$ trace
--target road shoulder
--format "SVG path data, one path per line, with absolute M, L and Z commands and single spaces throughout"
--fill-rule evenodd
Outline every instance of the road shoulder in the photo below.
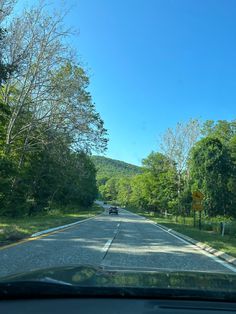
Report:
M 157 223 L 149 218 L 146 217 L 136 213 L 130 211 L 132 214 L 137 215 L 146 219 L 147 220 L 171 234 L 175 235 L 190 243 L 195 245 L 201 249 L 223 260 L 224 261 L 233 265 L 236 266 L 236 258 L 222 251 L 216 249 L 202 242 L 196 240 L 190 237 L 165 226 L 161 224 Z
M 97 210 L 88 215 L 84 215 L 80 217 L 78 217 L 76 221 L 75 218 L 71 219 L 74 222 L 66 223 L 68 224 L 57 225 L 54 227 L 45 229 L 39 228 L 42 229 L 38 231 L 30 234 L 22 235 L 21 238 L 18 238 L 3 242 L 0 242 L 1 243 L 0 250 L 2 250 L 6 248 L 14 246 L 30 241 L 35 240 L 41 237 L 44 237 L 48 235 L 62 231 L 66 229 L 71 228 L 79 224 L 95 218 L 101 215 L 105 212 L 104 211 L 102 207 L 99 211 Z M 89 218 L 85 218 L 86 216 L 90 216 Z M 44 219 L 47 219 L 46 215 Z M 40 226 L 38 227 L 41 227 L 41 223 Z M 63 221 L 63 219 L 60 220 Z M 53 222 L 54 221 L 50 222 L 53 223 Z
M 218 257 L 227 262 L 236 266 L 236 258 L 227 254 L 224 252 L 217 250 L 206 244 L 202 242 L 200 242 L 190 237 L 176 231 L 172 229 L 170 229 L 160 224 L 156 223 L 155 224 L 157 225 L 170 233 L 178 236 L 190 243 L 195 245 L 200 248 L 212 254 L 217 257 Z

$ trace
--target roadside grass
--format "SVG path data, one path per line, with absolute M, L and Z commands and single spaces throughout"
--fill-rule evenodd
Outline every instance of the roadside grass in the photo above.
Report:
M 99 205 L 95 204 L 88 208 L 82 208 L 68 209 L 68 212 L 64 209 L 53 209 L 44 214 L 40 214 L 28 217 L 28 216 L 21 218 L 12 218 L 0 217 L 0 245 L 4 245 L 21 240 L 28 237 L 37 232 L 51 228 L 56 227 L 92 217 L 101 213 L 105 210 Z
M 157 223 L 167 227 L 192 238 L 200 242 L 202 242 L 216 249 L 224 252 L 232 256 L 236 257 L 236 238 L 234 234 L 226 235 L 222 236 L 218 233 L 214 231 L 200 230 L 196 227 L 196 228 L 191 225 L 182 223 L 182 219 L 179 219 L 179 222 L 175 222 L 171 219 L 167 218 L 156 217 L 151 214 L 137 209 L 133 209 L 127 208 L 129 210 L 145 217 L 156 222 Z

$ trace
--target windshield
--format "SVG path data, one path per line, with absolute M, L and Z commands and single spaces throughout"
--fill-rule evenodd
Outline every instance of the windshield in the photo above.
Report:
M 135 0 L 124 1 L 86 0 L 61 2 L 49 1 L 0 0 L 0 281 L 29 280 L 64 283 L 80 286 L 103 285 L 107 287 L 150 287 L 172 289 L 236 291 L 236 111 L 235 76 L 236 26 L 234 1 L 193 1 Z M 86 280 L 95 274 L 105 275 L 104 279 Z

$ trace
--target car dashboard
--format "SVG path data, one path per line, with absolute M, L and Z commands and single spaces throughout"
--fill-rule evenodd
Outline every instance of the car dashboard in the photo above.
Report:
M 180 300 L 172 300 L 164 299 L 166 300 L 145 299 L 123 298 L 50 298 L 46 299 L 36 299 L 2 300 L 0 303 L 0 313 L 9 314 L 47 314 L 51 313 L 64 314 L 96 314 L 128 314 L 132 313 L 139 314 L 152 314 L 156 313 L 161 314 L 167 314 L 176 313 L 180 314 L 197 313 L 210 313 L 208 314 L 217 313 L 236 313 L 236 303 L 219 302 L 196 300 L 192 301 Z

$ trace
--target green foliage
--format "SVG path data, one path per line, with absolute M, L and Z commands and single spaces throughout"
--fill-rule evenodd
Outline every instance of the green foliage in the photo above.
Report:
M 130 199 L 132 194 L 132 190 L 131 186 L 132 178 L 130 177 L 123 177 L 119 179 L 117 185 L 117 200 L 122 206 L 126 206 L 130 204 Z
M 231 208 L 234 209 L 233 215 L 236 216 L 236 207 L 236 135 L 234 135 L 229 142 L 229 151 L 232 164 L 231 171 L 231 175 L 229 179 L 228 186 L 228 188 L 231 193 Z
M 0 214 L 11 217 L 36 214 L 42 211 L 46 208 L 50 208 L 56 205 L 65 207 L 70 205 L 79 206 L 90 206 L 97 196 L 96 175 L 96 170 L 89 156 L 82 152 L 74 153 L 64 143 L 64 146 L 60 145 L 62 151 L 58 149 L 59 143 L 49 149 L 46 147 L 42 150 L 29 154 L 25 160 L 24 167 L 20 168 L 12 161 L 7 157 L 0 158 Z
M 91 156 L 92 160 L 94 163 L 97 170 L 97 174 L 98 180 L 102 180 L 107 178 L 122 176 L 132 176 L 138 174 L 140 174 L 142 171 L 141 167 L 136 166 L 122 161 L 116 160 L 102 156 Z
M 11 14 L 10 19 L 11 23 L 9 29 L 0 31 L 0 215 L 12 217 L 27 217 L 49 211 L 56 206 L 61 206 L 65 208 L 72 206 L 78 207 L 91 205 L 99 193 L 96 184 L 96 170 L 90 158 L 91 151 L 102 153 L 106 148 L 108 139 L 104 123 L 96 109 L 90 93 L 87 89 L 89 85 L 89 77 L 72 52 L 68 38 L 71 34 L 69 30 L 65 30 L 64 19 L 64 12 L 50 15 L 43 3 L 39 3 L 29 8 L 25 8 L 17 17 L 13 12 L 15 0 L 7 4 L 6 16 Z M 4 64 L 3 60 L 14 63 L 14 65 Z
M 204 216 L 209 218 L 218 217 L 222 220 L 226 221 L 228 217 L 236 217 L 236 138 L 235 121 L 229 122 L 223 120 L 218 122 L 208 121 L 203 126 L 202 132 L 205 136 L 194 144 L 189 154 L 185 157 L 188 161 L 180 174 L 177 168 L 177 165 L 174 159 L 157 152 L 152 152 L 143 162 L 143 167 L 138 169 L 132 168 L 124 171 L 124 164 L 120 162 L 111 160 L 101 157 L 93 157 L 98 170 L 97 181 L 99 186 L 100 196 L 105 200 L 112 201 L 124 206 L 138 209 L 143 212 L 166 213 L 176 216 L 182 216 L 185 224 L 189 219 L 193 221 L 192 201 L 192 192 L 198 190 L 204 193 L 203 207 L 204 209 Z M 212 231 L 215 227 L 219 228 L 219 222 L 210 222 L 205 227 Z M 137 169 L 139 173 L 135 173 Z
M 4 63 L 2 53 L 2 41 L 3 39 L 6 35 L 6 29 L 0 28 L 0 85 L 1 87 L 2 83 L 6 81 L 9 75 L 10 74 L 14 71 L 16 70 L 16 64 L 8 64 Z
M 99 188 L 100 193 L 103 199 L 110 201 L 118 199 L 117 198 L 117 193 L 118 195 L 117 187 L 118 179 L 114 177 L 108 180 L 105 185 L 101 185 Z
M 176 209 L 177 199 L 177 171 L 175 166 L 172 161 L 161 153 L 156 153 L 152 152 L 147 158 L 143 160 L 143 164 L 145 172 L 145 174 L 143 178 L 145 190 L 146 192 L 144 197 L 146 200 L 148 208 L 152 210 L 165 211 L 165 210 L 172 211 Z
M 11 194 L 12 186 L 12 181 L 17 172 L 17 170 L 15 164 L 10 160 L 4 156 L 3 155 L 0 159 L 0 210 L 5 212 L 5 211 L 8 206 L 9 198 Z
M 97 172 L 96 178 L 100 196 L 103 199 L 109 201 L 118 201 L 120 204 L 127 205 L 129 201 L 131 190 L 130 183 L 131 185 L 131 178 L 136 175 L 141 173 L 142 171 L 141 167 L 136 166 L 128 163 L 101 156 L 91 156 L 92 160 L 96 168 Z
M 70 154 L 68 165 L 65 170 L 63 178 L 65 178 L 61 184 L 55 197 L 56 203 L 60 202 L 65 205 L 81 204 L 83 206 L 90 206 L 93 202 L 97 196 L 98 192 L 96 184 L 96 171 L 94 165 L 90 159 L 85 153 L 81 152 L 82 153 L 76 153 Z
M 194 188 L 202 191 L 204 195 L 204 202 L 205 208 L 209 213 L 210 215 L 227 214 L 231 213 L 232 208 L 230 202 L 231 196 L 227 186 L 231 175 L 232 165 L 229 153 L 225 145 L 218 138 L 206 137 L 198 142 L 192 151 L 190 163 L 190 171 Z
M 132 192 L 130 200 L 130 205 L 135 208 L 140 208 L 144 210 L 151 210 L 152 208 L 151 200 L 150 195 L 151 197 L 150 184 L 150 173 L 146 172 L 143 173 L 134 177 L 131 183 Z
M 236 135 L 236 120 L 229 122 L 225 120 L 220 120 L 216 122 L 215 122 L 212 120 L 207 120 L 204 124 L 202 129 L 202 133 L 204 137 L 214 137 L 219 139 L 225 144 L 227 144 L 234 135 Z
M 181 193 L 180 196 L 179 200 L 180 204 L 181 211 L 180 214 L 184 216 L 189 216 L 191 212 L 192 202 L 192 194 L 190 188 L 191 187 L 187 185 Z
M 114 176 L 109 179 L 99 187 L 100 193 L 103 199 L 110 201 L 116 201 L 123 206 L 130 206 L 138 208 L 139 207 L 145 210 L 152 211 L 161 211 L 168 210 L 172 211 L 176 209 L 177 201 L 177 174 L 176 169 L 172 162 L 162 154 L 152 152 L 143 162 L 143 169 L 138 169 L 138 174 L 132 176 L 130 173 L 125 176 Z M 124 165 L 119 162 L 118 165 Z M 129 164 L 129 168 L 133 169 Z

